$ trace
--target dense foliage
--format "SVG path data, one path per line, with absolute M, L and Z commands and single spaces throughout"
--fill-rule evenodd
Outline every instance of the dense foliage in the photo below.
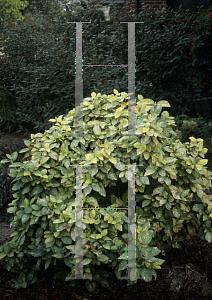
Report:
M 10 168 L 5 166 L 0 163 L 0 222 L 4 221 L 5 220 L 9 222 L 10 221 L 11 222 L 12 220 L 11 215 L 7 213 L 8 204 L 9 204 L 13 201 L 13 197 L 14 191 L 12 191 L 12 186 L 11 181 L 12 183 L 12 178 L 9 176 Z M 14 146 L 4 146 L 4 145 L 0 143 L 0 160 L 7 159 L 8 157 L 6 156 L 10 155 L 14 152 L 18 152 L 22 149 L 26 147 L 25 146 L 23 142 L 20 143 Z M 24 154 L 20 153 L 19 154 L 16 161 L 19 162 L 23 162 L 23 158 Z
M 194 100 L 200 97 L 207 97 L 211 95 L 211 16 L 212 12 L 208 9 L 206 14 L 196 11 L 177 10 L 163 14 L 147 8 L 137 15 L 123 16 L 121 20 L 106 22 L 102 13 L 95 7 L 91 7 L 82 1 L 82 8 L 73 14 L 71 9 L 63 13 L 56 11 L 50 10 L 41 16 L 39 12 L 30 16 L 25 15 L 25 21 L 5 28 L 2 32 L 2 44 L 5 54 L 0 63 L 0 94 L 11 93 L 16 99 L 16 104 L 10 122 L 1 117 L 1 123 L 7 131 L 16 128 L 22 131 L 27 131 L 43 132 L 50 127 L 49 118 L 65 114 L 75 106 L 75 51 L 76 25 L 68 22 L 81 21 L 91 21 L 91 24 L 83 24 L 83 65 L 102 64 L 127 64 L 127 53 L 128 33 L 127 24 L 119 24 L 119 21 L 145 21 L 145 24 L 136 24 L 136 93 L 152 98 L 156 101 L 167 99 L 171 105 L 169 112 L 174 116 L 184 113 L 190 114 L 189 110 L 194 111 Z M 115 67 L 83 67 L 83 96 L 88 97 L 92 91 L 110 94 L 114 88 L 127 92 L 128 83 L 127 68 Z
M 15 0 L 1 0 L 0 5 L 0 28 L 8 24 L 14 23 L 17 24 L 17 20 L 24 20 L 24 18 L 22 15 L 20 10 L 22 10 L 26 8 L 28 4 L 28 2 L 27 1 Z
M 172 117 L 163 108 L 169 106 L 167 101 L 154 102 L 139 95 L 136 110 L 136 136 L 125 136 L 128 123 L 127 94 L 114 90 L 114 95 L 103 95 L 94 93 L 83 101 L 84 121 L 84 136 L 73 135 L 74 131 L 75 108 L 66 116 L 48 120 L 56 124 L 42 134 L 31 135 L 31 140 L 25 141 L 26 148 L 19 152 L 28 152 L 24 158 L 30 160 L 22 162 L 15 162 L 18 156 L 17 152 L 7 155 L 8 159 L 2 160 L 2 164 L 10 162 L 10 176 L 14 178 L 12 190 L 17 190 L 8 212 L 14 215 L 12 223 L 16 228 L 11 240 L 0 247 L 0 258 L 6 262 L 7 270 L 17 273 L 13 286 L 17 288 L 24 287 L 37 281 L 36 270 L 47 270 L 52 263 L 64 265 L 60 276 L 65 280 L 75 276 L 76 260 L 78 256 L 75 244 L 76 236 L 75 165 L 92 165 L 88 168 L 83 169 L 83 207 L 87 207 L 83 213 L 83 256 L 84 275 L 93 279 L 85 281 L 88 291 L 94 291 L 99 284 L 103 287 L 109 287 L 108 278 L 112 272 L 117 278 L 126 277 L 129 256 L 127 247 L 128 211 L 121 208 L 128 208 L 128 181 L 133 175 L 126 165 L 135 163 L 136 199 L 136 275 L 149 282 L 156 274 L 155 269 L 159 269 L 164 260 L 154 257 L 168 246 L 180 247 L 179 242 L 194 235 L 199 230 L 202 239 L 212 242 L 211 221 L 212 210 L 210 198 L 204 192 L 210 185 L 211 178 L 204 166 L 208 161 L 203 157 L 207 151 L 203 146 L 203 140 L 190 137 L 190 142 L 184 144 L 176 139 L 176 134 L 171 127 L 175 125 Z M 130 279 L 130 284 L 136 282 Z

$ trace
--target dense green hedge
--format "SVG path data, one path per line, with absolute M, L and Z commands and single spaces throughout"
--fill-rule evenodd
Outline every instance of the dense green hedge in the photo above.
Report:
M 11 116 L 11 121 L 6 121 L 2 116 L 0 125 L 4 125 L 7 131 L 16 127 L 21 130 L 38 131 L 43 132 L 51 126 L 48 120 L 53 117 L 65 114 L 75 106 L 75 40 L 76 34 L 75 25 L 66 22 L 83 21 L 91 21 L 91 24 L 83 24 L 83 64 L 127 64 L 128 42 L 128 31 L 127 24 L 121 24 L 117 21 L 106 22 L 97 8 L 91 8 L 83 4 L 84 8 L 76 13 L 67 12 L 62 14 L 57 12 L 44 15 L 36 14 L 15 25 L 4 27 L 0 39 L 4 48 L 5 56 L 0 63 L 0 94 L 10 92 L 16 99 L 17 104 Z M 181 10 L 175 10 L 164 15 L 151 9 L 146 9 L 138 15 L 125 16 L 121 21 L 145 21 L 145 24 L 136 24 L 136 94 L 141 94 L 156 101 L 163 99 L 167 100 L 172 106 L 170 113 L 175 116 L 193 109 L 195 99 L 201 97 L 207 97 L 212 94 L 211 83 L 211 14 L 209 10 L 205 15 L 200 15 L 199 11 L 194 12 Z M 95 67 L 89 68 L 83 67 L 83 97 L 89 97 L 92 91 L 111 94 L 114 88 L 127 93 L 128 83 L 127 68 L 113 67 Z

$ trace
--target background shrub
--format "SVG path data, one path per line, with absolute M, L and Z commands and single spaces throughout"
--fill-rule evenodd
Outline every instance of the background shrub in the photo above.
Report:
M 186 115 L 181 115 L 175 118 L 177 127 L 175 129 L 181 132 L 180 137 L 181 142 L 189 142 L 189 137 L 194 136 L 192 137 L 198 138 L 198 137 L 211 138 L 212 129 L 212 125 L 211 122 L 206 122 L 202 117 L 196 118 L 192 118 Z
M 73 14 L 71 9 L 64 13 L 57 11 L 50 10 L 44 14 L 38 12 L 30 16 L 25 15 L 25 21 L 4 28 L 2 41 L 6 59 L 0 64 L 0 92 L 9 91 L 17 98 L 17 108 L 9 121 L 3 120 L 0 124 L 5 126 L 5 130 L 11 130 L 16 127 L 23 131 L 37 131 L 43 132 L 52 125 L 47 121 L 52 117 L 66 113 L 75 106 L 75 40 L 76 36 L 75 25 L 67 22 L 82 21 L 91 21 L 91 24 L 83 24 L 83 65 L 102 64 L 127 64 L 128 29 L 126 24 L 119 24 L 119 21 L 144 21 L 144 24 L 136 24 L 136 93 L 152 98 L 156 101 L 167 99 L 171 105 L 169 111 L 173 116 L 196 113 L 194 109 L 194 103 L 198 97 L 208 97 L 211 93 L 211 62 L 210 45 L 211 41 L 210 12 L 201 16 L 199 11 L 180 10 L 168 11 L 164 14 L 145 7 L 138 15 L 123 16 L 121 20 L 106 22 L 98 8 L 87 5 L 81 0 L 82 7 Z M 111 94 L 114 88 L 127 93 L 128 83 L 127 68 L 115 67 L 83 67 L 83 97 L 88 97 L 92 91 Z M 204 47 L 204 59 L 199 56 Z

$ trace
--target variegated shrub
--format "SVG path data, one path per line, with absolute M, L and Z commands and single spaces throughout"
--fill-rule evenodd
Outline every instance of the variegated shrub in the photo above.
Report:
M 179 242 L 195 234 L 197 228 L 202 238 L 212 242 L 211 224 L 212 208 L 211 200 L 204 192 L 210 185 L 211 178 L 204 166 L 208 161 L 203 157 L 207 151 L 203 146 L 203 140 L 191 137 L 189 143 L 181 143 L 172 128 L 175 124 L 174 119 L 162 107 L 170 107 L 169 103 L 163 100 L 156 103 L 139 95 L 136 105 L 136 136 L 120 136 L 126 133 L 128 123 L 127 94 L 115 91 L 111 96 L 92 93 L 90 98 L 83 99 L 83 136 L 74 136 L 75 108 L 64 117 L 49 120 L 56 124 L 43 133 L 31 134 L 31 140 L 24 141 L 27 147 L 19 152 L 27 152 L 24 163 L 16 162 L 17 151 L 1 163 L 11 163 L 10 176 L 14 178 L 13 190 L 17 190 L 8 212 L 15 216 L 11 224 L 16 225 L 16 230 L 11 236 L 11 240 L 0 247 L 0 258 L 6 262 L 7 269 L 20 275 L 14 281 L 14 288 L 23 287 L 36 282 L 36 270 L 47 270 L 50 265 L 59 261 L 64 264 L 63 276 L 67 280 L 75 275 L 75 241 L 76 237 L 75 204 L 75 192 L 76 184 L 75 177 L 76 165 L 90 165 L 83 168 L 83 268 L 84 275 L 94 279 L 85 281 L 88 291 L 93 291 L 98 284 L 104 287 L 110 286 L 107 280 L 109 274 L 108 269 L 119 278 L 127 276 L 128 251 L 127 253 L 128 214 L 126 209 L 128 205 L 128 180 L 130 176 L 127 165 L 135 163 L 136 207 L 136 276 L 148 281 L 157 276 L 155 271 L 165 261 L 155 257 L 168 246 L 180 247 Z

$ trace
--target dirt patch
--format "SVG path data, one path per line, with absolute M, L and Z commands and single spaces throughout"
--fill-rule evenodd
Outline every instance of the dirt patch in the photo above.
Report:
M 15 230 L 15 226 L 12 226 L 12 228 L 10 228 L 10 224 L 7 222 L 4 221 L 0 223 L 0 245 L 2 245 L 7 242 L 11 240 L 10 236 Z
M 23 132 L 17 133 L 1 133 L 0 131 L 0 143 L 6 146 L 14 146 L 18 144 L 19 144 L 25 140 L 30 139 L 31 139 L 31 133 L 27 133 L 27 134 L 25 137 Z

